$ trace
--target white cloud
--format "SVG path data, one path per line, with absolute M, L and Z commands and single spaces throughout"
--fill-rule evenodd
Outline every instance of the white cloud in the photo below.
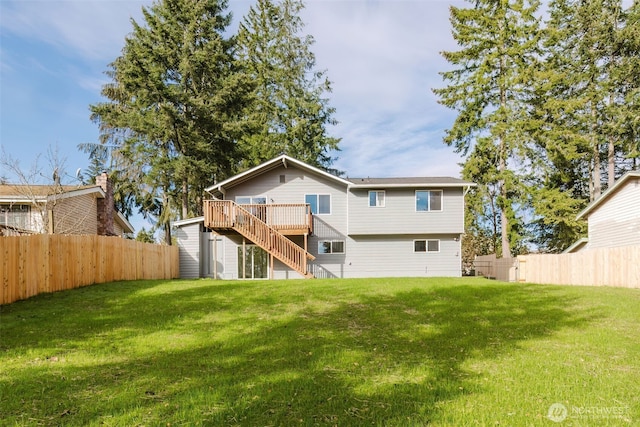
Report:
M 336 135 L 342 138 L 341 151 L 335 166 L 351 176 L 459 175 L 459 156 L 442 142 L 445 130 L 453 120 L 453 113 L 438 104 L 431 88 L 444 85 L 438 72 L 447 69 L 448 65 L 439 51 L 456 49 L 449 25 L 449 2 L 441 1 L 310 1 L 303 14 L 307 33 L 314 36 L 315 44 L 313 50 L 316 55 L 319 69 L 326 69 L 328 77 L 333 83 L 331 103 L 337 110 L 336 117 L 340 123 L 334 130 Z
M 61 54 L 72 57 L 81 57 L 91 59 L 107 60 L 115 58 L 123 44 L 124 38 L 131 30 L 130 17 L 140 18 L 142 5 L 150 3 L 136 0 L 119 1 L 115 0 L 75 1 L 7 1 L 2 0 L 2 29 L 24 38 L 46 43 L 56 48 Z
M 334 100 L 340 103 L 357 103 L 385 111 L 402 109 L 421 92 L 428 93 L 431 86 L 441 81 L 437 72 L 447 65 L 438 52 L 455 47 L 450 32 L 448 17 L 448 2 L 421 2 L 417 1 L 397 2 L 380 2 L 350 1 L 332 2 L 311 1 L 302 16 L 307 24 L 306 31 L 314 37 L 316 42 L 313 49 L 316 54 L 319 68 L 328 70 L 329 77 L 334 83 Z

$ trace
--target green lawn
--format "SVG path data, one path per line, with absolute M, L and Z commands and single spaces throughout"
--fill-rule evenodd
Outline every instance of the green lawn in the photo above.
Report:
M 0 308 L 0 424 L 5 425 L 99 425 L 114 426 L 155 425 L 270 426 L 314 425 L 359 426 L 413 426 L 640 425 L 640 290 L 507 284 L 478 278 L 458 279 L 400 279 L 276 281 L 156 281 L 112 283 L 41 296 Z

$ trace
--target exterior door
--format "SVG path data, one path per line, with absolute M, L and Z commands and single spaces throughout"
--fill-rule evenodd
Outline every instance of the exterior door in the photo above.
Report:
M 209 277 L 217 279 L 221 279 L 225 278 L 224 249 L 224 238 L 211 232 L 205 232 L 201 234 L 201 277 Z

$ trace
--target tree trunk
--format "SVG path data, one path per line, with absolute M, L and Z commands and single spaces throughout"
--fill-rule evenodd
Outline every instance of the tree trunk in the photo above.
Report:
M 595 106 L 592 102 L 591 109 L 592 120 L 591 125 L 591 134 L 590 136 L 591 140 L 593 161 L 592 180 L 592 186 L 591 201 L 593 201 L 600 197 L 602 191 L 601 186 L 601 167 L 599 146 L 597 133 L 596 115 Z
M 608 146 L 608 155 L 607 159 L 608 165 L 608 188 L 610 188 L 614 185 L 615 181 L 615 150 L 614 137 L 610 135 Z
M 164 233 L 164 240 L 167 245 L 172 245 L 170 217 L 170 206 L 168 194 L 168 189 L 169 185 L 163 185 L 162 201 L 162 205 L 160 214 L 159 219 L 163 225 Z
M 493 245 L 492 249 L 494 253 L 497 252 L 498 244 L 499 239 L 498 238 L 499 233 L 498 232 L 498 217 L 497 213 L 498 209 L 496 205 L 497 195 L 490 191 L 491 213 L 491 217 L 493 229 L 492 241 Z
M 610 188 L 614 185 L 615 181 L 615 139 L 613 135 L 610 134 L 608 144 L 608 154 L 607 158 L 608 168 L 608 188 Z M 613 94 L 610 94 L 610 98 L 609 103 L 612 106 L 614 103 L 614 98 Z
M 502 239 L 502 258 L 511 258 L 511 249 L 509 246 L 509 229 L 508 225 L 507 214 L 503 208 L 500 212 L 500 219 Z
M 506 212 L 506 205 L 509 203 L 506 185 L 503 176 L 506 169 L 506 161 L 504 157 L 504 143 L 502 138 L 500 138 L 500 147 L 499 172 L 500 179 L 499 182 L 499 203 L 500 213 L 502 258 L 511 258 L 510 243 L 508 232 L 509 229 L 508 224 L 508 220 Z
M 511 258 L 508 220 L 506 212 L 506 205 L 509 203 L 506 185 L 504 175 L 507 168 L 506 162 L 507 152 L 504 133 L 499 137 L 499 164 L 498 168 L 500 192 L 500 201 L 501 234 L 502 258 Z M 502 108 L 506 111 L 507 96 L 506 95 L 506 87 L 500 87 L 500 103 Z M 501 75 L 506 72 L 505 58 L 504 53 L 501 58 L 500 73 Z
M 181 219 L 186 219 L 188 216 L 188 186 L 187 179 L 183 177 L 182 188 L 182 200 Z

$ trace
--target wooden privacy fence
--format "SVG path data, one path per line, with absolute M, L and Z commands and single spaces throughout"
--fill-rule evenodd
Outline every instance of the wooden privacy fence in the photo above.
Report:
M 542 254 L 518 256 L 518 281 L 530 283 L 568 285 L 614 286 L 633 288 L 640 288 L 640 246 L 626 246 L 622 247 L 589 249 L 577 253 L 565 254 Z
M 633 288 L 640 288 L 640 246 L 625 246 L 623 247 L 589 249 L 577 253 L 565 254 L 538 254 L 522 255 L 515 258 L 496 258 L 495 254 L 475 257 L 474 264 L 476 274 L 504 281 L 516 281 L 526 283 L 569 285 L 604 286 L 613 286 Z
M 497 258 L 495 253 L 489 255 L 477 256 L 474 261 L 474 268 L 477 276 L 478 275 L 502 281 L 507 281 L 511 282 L 517 280 L 517 258 Z
M 179 260 L 177 247 L 150 244 L 114 237 L 91 235 L 34 235 L 32 236 L 20 236 L 0 237 L 0 304 L 6 304 L 42 293 L 54 292 L 99 283 L 124 280 L 159 279 L 170 279 L 179 277 Z

